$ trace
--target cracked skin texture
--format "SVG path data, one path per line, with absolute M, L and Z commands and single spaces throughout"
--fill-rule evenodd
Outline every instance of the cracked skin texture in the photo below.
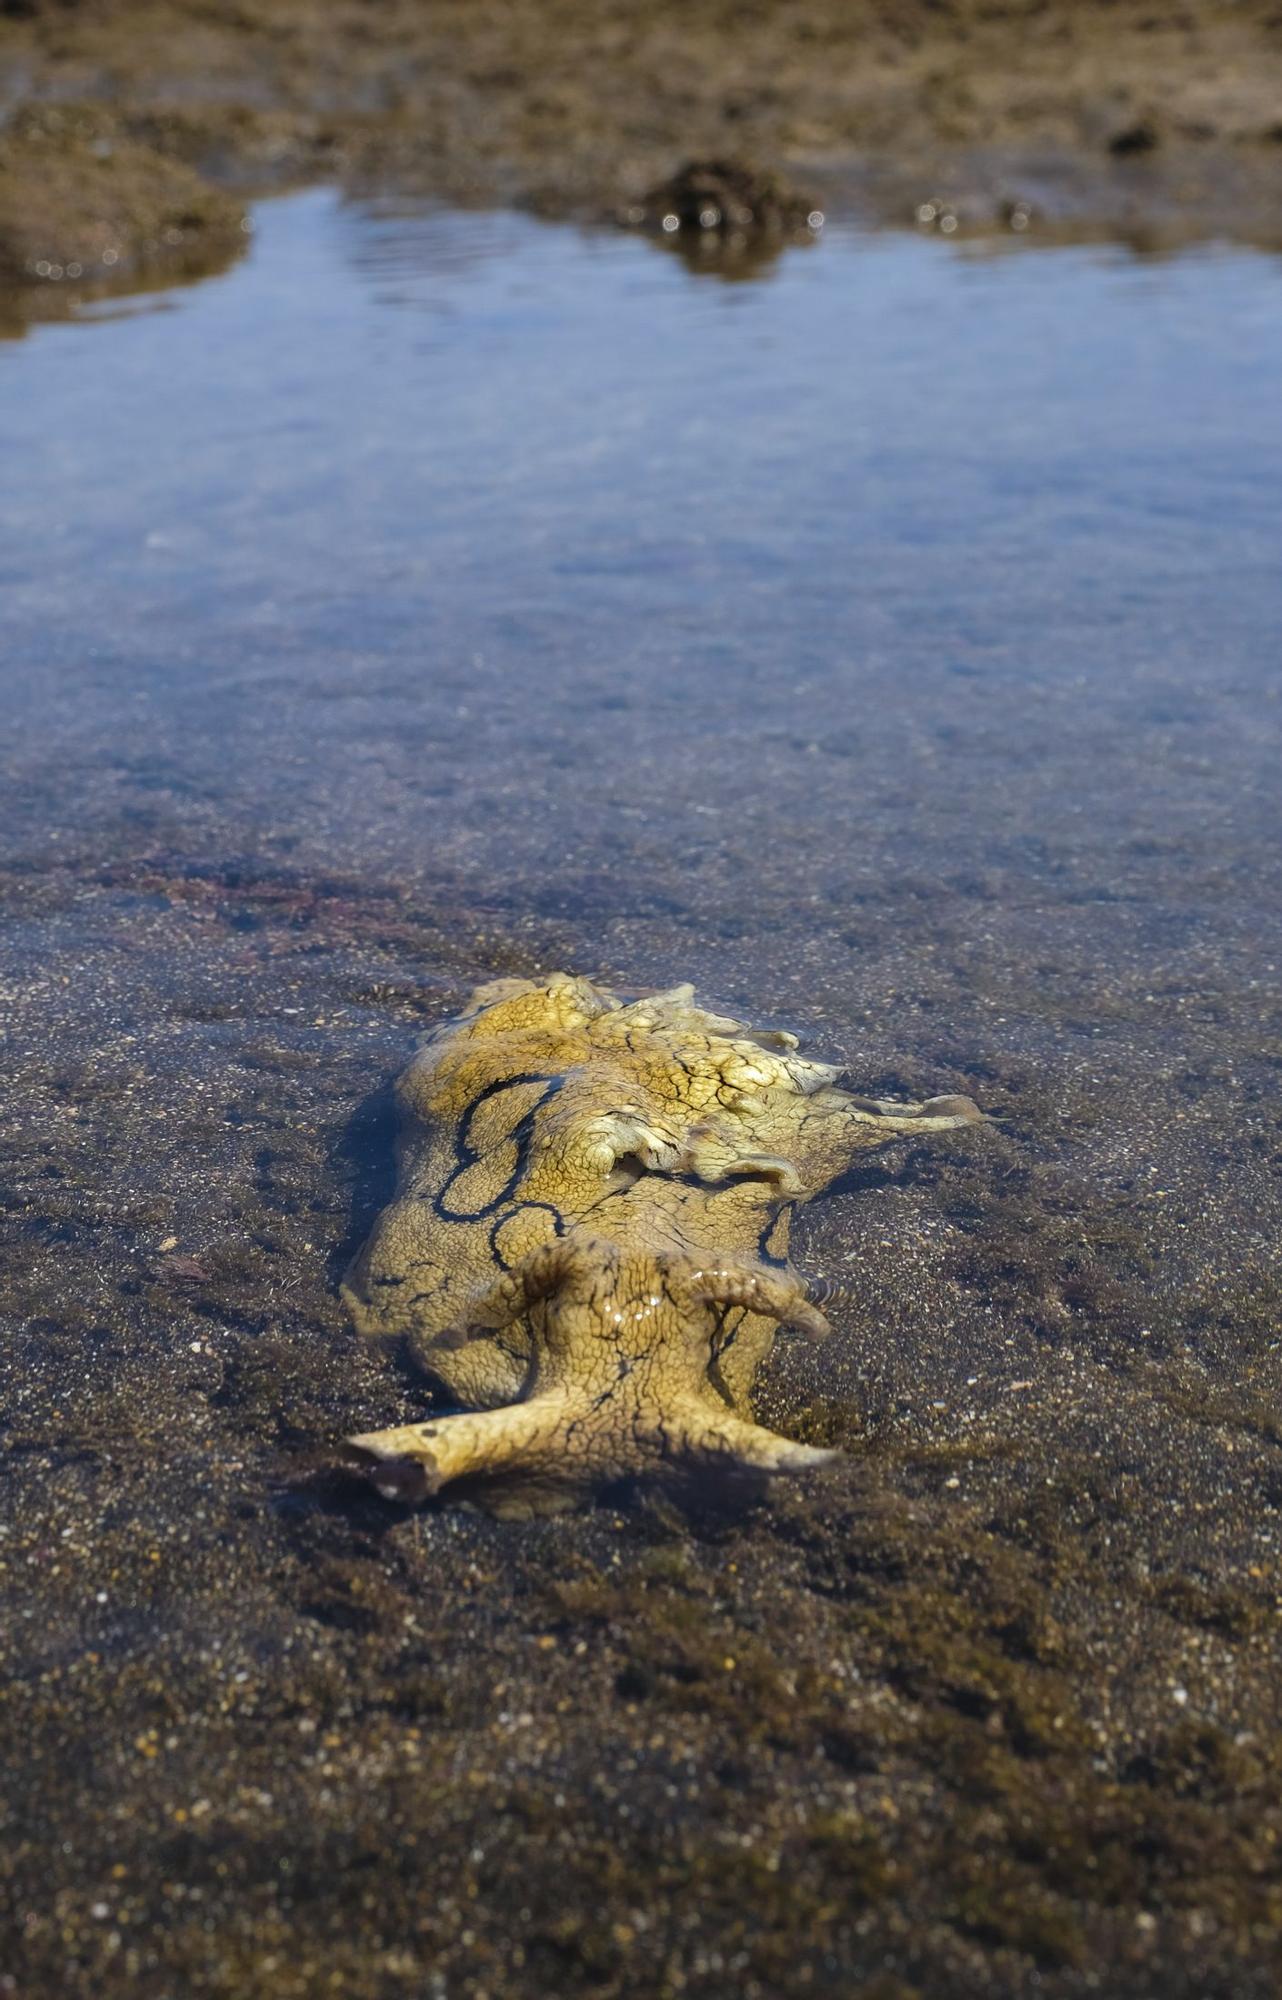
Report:
M 588 980 L 561 974 L 544 983 L 504 979 L 476 990 L 463 1014 L 433 1032 L 400 1081 L 399 1187 L 344 1281 L 344 1298 L 362 1334 L 408 1336 L 423 1363 L 467 1413 L 353 1437 L 347 1449 L 386 1494 L 416 1501 L 454 1484 L 494 1512 L 516 1517 L 554 1511 L 638 1475 L 678 1489 L 708 1478 L 751 1480 L 821 1466 L 835 1454 L 788 1440 L 752 1422 L 750 1388 L 780 1324 L 820 1339 L 828 1323 L 786 1258 L 791 1211 L 840 1175 L 858 1153 L 910 1132 L 947 1130 L 980 1118 L 970 1099 L 950 1097 L 913 1105 L 861 1098 L 841 1087 L 835 1067 L 801 1058 L 790 1034 L 754 1031 L 697 1007 L 689 986 L 626 1003 Z

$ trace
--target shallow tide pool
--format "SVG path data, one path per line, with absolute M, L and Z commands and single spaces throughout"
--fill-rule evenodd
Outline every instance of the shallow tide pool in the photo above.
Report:
M 0 1685 L 12 1757 L 0 1789 L 0 1895 L 19 1915 L 0 1991 L 205 2000 L 499 1996 L 948 1995 L 1268 2000 L 1276 1993 L 1282 1181 L 1278 634 L 1282 597 L 1281 263 L 1230 249 L 1143 262 L 1115 250 L 976 248 L 838 228 L 743 283 L 696 273 L 643 239 L 314 191 L 263 205 L 248 260 L 198 287 L 103 305 L 0 349 L 0 1023 L 6 1072 L 0 1255 Z M 757 1388 L 763 1421 L 845 1455 L 732 1518 L 692 1523 L 638 1504 L 513 1527 L 447 1507 L 409 1514 L 334 1469 L 337 1441 L 440 1407 L 401 1355 L 358 1342 L 337 1301 L 339 1274 L 392 1183 L 391 1076 L 476 979 L 563 965 L 639 987 L 683 978 L 750 1021 L 794 1026 L 873 1095 L 974 1094 L 989 1122 L 863 1165 L 798 1217 L 797 1267 L 836 1282 L 831 1341 L 779 1341 Z
M 1276 639 L 1282 599 L 1282 404 L 1276 380 L 1282 265 L 1229 249 L 1146 263 L 1110 249 L 982 253 L 903 235 L 828 234 L 745 284 L 695 274 L 646 241 L 501 216 L 345 202 L 317 191 L 263 205 L 248 262 L 196 288 L 99 308 L 0 351 L 0 582 L 8 687 L 4 848 L 37 855 L 52 834 L 119 856 L 146 848 L 326 868 L 402 883 L 444 879 L 482 904 L 582 917 L 608 955 L 610 927 L 654 909 L 752 921 L 760 874 L 774 903 L 825 907 L 895 871 L 1067 870 L 1153 905 L 1165 887 L 1118 843 L 1199 835 L 1199 873 L 1254 847 L 1277 777 Z

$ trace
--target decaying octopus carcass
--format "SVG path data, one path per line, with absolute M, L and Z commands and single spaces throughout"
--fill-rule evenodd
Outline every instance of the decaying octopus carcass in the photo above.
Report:
M 838 1085 L 836 1068 L 801 1058 L 792 1035 L 754 1031 L 698 1008 L 688 986 L 628 1003 L 587 980 L 560 974 L 543 983 L 504 979 L 475 991 L 464 1014 L 432 1033 L 400 1081 L 399 1185 L 344 1282 L 344 1296 L 361 1333 L 409 1336 L 420 1360 L 465 1412 L 352 1438 L 348 1452 L 387 1494 L 417 1500 L 454 1483 L 497 1513 L 547 1513 L 632 1476 L 680 1485 L 719 1471 L 749 1477 L 810 1469 L 833 1457 L 755 1425 L 748 1402 L 754 1377 L 781 1324 L 820 1338 L 828 1326 L 787 1261 L 790 1213 L 844 1171 L 854 1155 L 903 1133 L 948 1130 L 981 1117 L 967 1097 L 900 1105 L 857 1097 Z

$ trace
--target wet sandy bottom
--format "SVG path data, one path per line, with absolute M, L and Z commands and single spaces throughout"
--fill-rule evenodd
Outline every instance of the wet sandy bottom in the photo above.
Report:
M 6 1120 L 5 1874 L 18 1920 L 0 1991 L 105 1994 L 916 1993 L 1271 1993 L 1279 1938 L 1279 1524 L 1277 848 L 1275 264 L 1235 254 L 1149 265 L 1076 252 L 975 261 L 938 244 L 835 237 L 748 287 L 699 281 L 643 244 L 312 195 L 264 209 L 253 263 L 152 313 L 48 331 L 4 355 L 6 459 L 25 471 L 1 501 L 9 716 L 4 761 Z M 781 1343 L 761 1397 L 769 1421 L 850 1450 L 850 1467 L 736 1519 L 682 1523 L 651 1507 L 511 1529 L 447 1510 L 406 1518 L 328 1473 L 330 1441 L 425 1408 L 424 1386 L 346 1331 L 333 1282 L 391 1177 L 386 1080 L 476 977 L 564 964 L 642 985 L 690 976 L 712 1000 L 799 1029 L 873 1091 L 973 1091 L 994 1126 L 879 1162 L 803 1217 L 797 1260 L 854 1288 L 828 1349 Z

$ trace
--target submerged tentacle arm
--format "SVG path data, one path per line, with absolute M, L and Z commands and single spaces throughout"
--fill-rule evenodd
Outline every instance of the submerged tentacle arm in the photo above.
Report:
M 576 1468 L 566 1455 L 567 1397 L 554 1392 L 483 1413 L 460 1415 L 353 1436 L 346 1441 L 347 1460 L 367 1474 L 383 1497 L 413 1504 L 433 1496 L 450 1483 L 468 1479 L 518 1477 L 551 1490 L 575 1485 Z
M 874 1129 L 881 1128 L 889 1137 L 904 1132 L 952 1130 L 969 1124 L 985 1122 L 985 1116 L 972 1098 L 962 1095 L 942 1095 L 920 1102 L 881 1100 L 853 1095 L 847 1100 L 851 1112 Z
M 713 1126 L 702 1124 L 690 1132 L 678 1164 L 679 1169 L 709 1184 L 719 1184 L 737 1178 L 757 1179 L 770 1183 L 781 1192 L 790 1194 L 800 1191 L 801 1181 L 793 1161 L 782 1154 L 754 1150 L 741 1133 L 727 1136 Z
M 490 1413 L 457 1416 L 360 1435 L 347 1440 L 348 1461 L 367 1474 L 384 1498 L 416 1505 L 454 1482 L 467 1482 L 491 1511 L 520 1517 L 567 1506 L 592 1485 L 637 1475 L 680 1484 L 710 1474 L 780 1475 L 819 1469 L 840 1454 L 789 1440 L 692 1395 L 649 1409 L 629 1409 L 612 1420 L 599 1405 L 571 1393 L 553 1391 Z
M 804 1194 L 811 1194 L 840 1176 L 858 1153 L 878 1149 L 900 1138 L 949 1131 L 984 1122 L 984 1115 L 970 1098 L 955 1096 L 935 1098 L 918 1103 L 875 1099 L 855 1095 L 834 1086 L 803 1100 L 794 1100 L 787 1151 L 795 1165 Z
M 739 1306 L 800 1329 L 814 1341 L 826 1337 L 831 1330 L 822 1312 L 808 1297 L 804 1286 L 796 1277 L 761 1266 L 730 1264 L 694 1270 L 689 1278 L 694 1298 L 702 1305 Z
M 679 1470 L 688 1472 L 706 1469 L 736 1470 L 771 1475 L 817 1470 L 841 1457 L 838 1451 L 805 1445 L 696 1399 L 680 1404 L 669 1422 L 668 1452 Z
M 558 1238 L 536 1249 L 512 1270 L 503 1274 L 494 1284 L 473 1294 L 454 1324 L 442 1330 L 429 1345 L 442 1349 L 460 1348 L 479 1336 L 503 1330 L 518 1320 L 535 1304 L 552 1295 L 577 1260 L 573 1246 Z

